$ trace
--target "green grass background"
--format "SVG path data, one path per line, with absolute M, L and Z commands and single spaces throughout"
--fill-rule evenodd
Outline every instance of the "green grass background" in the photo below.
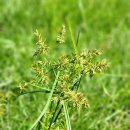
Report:
M 4 116 L 0 118 L 0 130 L 27 130 L 29 127 L 35 120 L 43 108 L 46 102 L 46 94 L 40 94 L 28 95 L 20 97 L 16 97 L 14 96 L 17 90 L 19 83 L 24 80 L 28 80 L 32 77 L 31 72 L 32 57 L 35 47 L 33 32 L 37 29 L 41 32 L 47 43 L 51 49 L 51 57 L 54 58 L 65 52 L 72 52 L 73 48 L 70 35 L 67 26 L 67 33 L 66 44 L 62 47 L 58 48 L 55 42 L 57 34 L 62 24 L 66 24 L 66 19 L 69 19 L 76 39 L 79 30 L 81 30 L 79 41 L 79 50 L 86 49 L 100 49 L 103 53 L 103 58 L 106 58 L 110 63 L 110 67 L 106 73 L 97 75 L 92 79 L 86 78 L 84 82 L 81 86 L 81 91 L 88 97 L 90 104 L 90 109 L 84 109 L 76 111 L 72 108 L 71 121 L 73 130 L 130 130 L 130 58 L 130 0 L 24 0 L 0 0 L 0 91 L 4 91 L 9 93 L 12 92 L 14 97 L 7 102 L 5 106 L 6 111 Z

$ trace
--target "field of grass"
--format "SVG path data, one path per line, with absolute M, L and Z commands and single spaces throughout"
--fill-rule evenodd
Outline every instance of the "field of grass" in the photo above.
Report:
M 42 110 L 48 97 L 46 94 L 38 93 L 21 96 L 17 96 L 19 83 L 24 80 L 27 81 L 32 77 L 31 66 L 33 60 L 32 56 L 35 50 L 35 41 L 33 33 L 37 28 L 41 32 L 43 37 L 50 48 L 52 53 L 50 57 L 52 58 L 56 58 L 61 54 L 65 52 L 73 52 L 73 47 L 66 19 L 70 21 L 71 26 L 76 40 L 79 31 L 80 29 L 80 34 L 78 48 L 79 50 L 88 49 L 100 49 L 103 53 L 102 58 L 105 58 L 109 61 L 110 65 L 106 72 L 95 76 L 91 79 L 87 77 L 84 80 L 81 86 L 81 90 L 88 99 L 90 103 L 90 108 L 86 109 L 75 110 L 74 108 L 69 108 L 72 127 L 72 130 L 130 130 L 130 1 L 128 0 L 24 0 L 0 0 L 0 93 L 4 93 L 8 98 L 3 104 L 5 110 L 4 115 L 0 114 L 0 130 L 28 130 L 29 128 L 34 122 Z M 67 29 L 66 44 L 58 48 L 55 42 L 57 35 L 62 24 L 65 24 Z

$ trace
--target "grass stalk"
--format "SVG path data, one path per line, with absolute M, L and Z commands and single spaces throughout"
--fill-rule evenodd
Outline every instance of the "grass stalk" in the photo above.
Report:
M 77 54 L 78 51 L 74 37 L 73 33 L 70 22 L 68 19 L 68 24 L 69 30 L 71 37 L 74 49 L 74 50 Z
M 50 93 L 52 91 L 50 90 L 46 90 L 42 89 L 44 90 L 35 90 L 22 93 L 17 96 L 21 96 L 27 94 L 40 93 Z M 58 91 L 57 92 L 53 92 L 53 94 L 57 94 L 61 92 Z
M 67 105 L 63 100 L 63 105 L 65 116 L 67 128 L 67 130 L 72 130 L 71 127 L 71 125 L 68 111 Z
M 58 71 L 53 85 L 52 89 L 47 102 L 43 110 L 39 116 L 30 128 L 29 130 L 32 130 L 37 124 L 45 114 L 47 111 L 51 102 L 51 99 L 55 88 L 59 77 L 60 71 Z
M 53 114 L 52 115 L 52 116 L 48 130 L 52 129 L 51 128 L 51 126 L 52 124 L 56 113 L 60 104 L 60 100 L 58 100 L 56 107 Z

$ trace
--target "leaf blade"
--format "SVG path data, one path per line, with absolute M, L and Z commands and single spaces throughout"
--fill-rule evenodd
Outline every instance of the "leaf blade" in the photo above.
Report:
M 72 130 L 71 127 L 71 125 L 68 111 L 66 103 L 63 101 L 63 105 L 65 116 L 67 128 L 67 130 Z
M 32 130 L 37 124 L 45 114 L 49 107 L 53 93 L 56 86 L 56 82 L 57 83 L 60 72 L 61 71 L 58 71 L 56 77 L 56 78 L 53 85 L 52 89 L 47 102 L 44 108 L 39 116 L 30 128 L 29 130 Z

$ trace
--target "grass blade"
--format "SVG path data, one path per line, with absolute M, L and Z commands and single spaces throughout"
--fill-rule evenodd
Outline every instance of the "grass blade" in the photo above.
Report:
M 81 30 L 79 30 L 78 33 L 76 43 L 76 48 L 78 46 L 80 33 Z
M 55 80 L 50 94 L 47 102 L 43 110 L 37 119 L 30 128 L 29 130 L 32 130 L 37 124 L 45 114 L 47 111 L 51 102 L 51 100 L 55 87 L 57 83 L 60 72 L 59 70 L 56 76 L 56 79 Z
M 72 130 L 71 127 L 71 125 L 68 111 L 66 103 L 63 101 L 63 105 L 65 116 L 67 128 L 67 130 Z
M 74 49 L 76 53 L 78 52 L 76 44 L 73 33 L 70 22 L 69 21 L 68 19 L 68 24 L 69 30 L 71 37 Z
M 60 104 L 60 100 L 58 100 L 56 107 L 52 116 L 48 130 L 52 129 L 51 128 L 51 126 L 52 124 L 56 113 Z
M 40 93 L 47 93 L 47 94 L 51 92 L 51 90 L 47 89 L 49 90 L 45 89 L 47 90 L 41 89 L 43 90 L 36 90 L 24 92 L 18 95 L 19 96 L 26 95 L 27 94 Z M 56 94 L 60 93 L 61 92 L 57 91 L 55 92 L 53 93 Z

